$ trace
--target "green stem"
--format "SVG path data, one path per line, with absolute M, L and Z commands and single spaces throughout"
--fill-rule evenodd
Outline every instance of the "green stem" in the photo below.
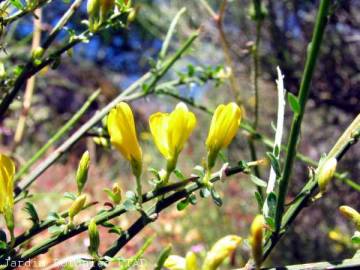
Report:
M 33 155 L 31 159 L 26 162 L 15 175 L 14 181 L 18 181 L 31 167 L 34 164 L 42 157 L 51 146 L 62 138 L 81 118 L 95 100 L 100 94 L 100 90 L 95 91 L 86 101 L 82 106 L 72 117 L 72 118 L 65 123 L 47 142 L 45 145 L 44 145 Z
M 288 149 L 282 174 L 279 184 L 279 188 L 275 219 L 276 232 L 279 232 L 281 225 L 282 216 L 284 211 L 284 206 L 291 174 L 293 167 L 294 161 L 296 157 L 298 140 L 300 135 L 302 121 L 305 111 L 306 102 L 307 102 L 310 90 L 310 84 L 314 71 L 317 58 L 318 57 L 323 36 L 327 22 L 327 18 L 331 0 L 322 0 L 320 4 L 319 10 L 316 21 L 313 37 L 308 49 L 308 54 L 300 87 L 298 100 L 300 107 L 299 112 L 294 114 L 289 137 L 288 145 L 287 149 Z
M 281 229 L 279 232 L 274 232 L 265 244 L 263 258 L 264 261 L 280 239 L 287 230 L 291 223 L 292 223 L 303 208 L 308 206 L 311 197 L 318 185 L 317 181 L 314 180 L 316 179 L 310 178 L 299 194 L 296 201 L 289 207 L 284 216 L 282 220 Z M 352 146 L 359 140 L 360 136 L 360 113 L 356 118 L 339 139 L 335 145 L 328 154 L 327 158 L 335 158 L 339 160 L 341 159 L 351 146 Z
M 18 10 L 18 11 L 14 13 L 3 19 L 2 24 L 5 26 L 7 26 L 13 22 L 21 18 L 22 17 L 34 12 L 36 9 L 41 7 L 50 2 L 52 1 L 50 0 L 40 0 L 42 1 L 38 1 L 38 2 L 33 8 L 29 9 Z

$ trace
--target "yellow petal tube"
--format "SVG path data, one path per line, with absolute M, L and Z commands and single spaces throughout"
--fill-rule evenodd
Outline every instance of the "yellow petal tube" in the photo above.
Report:
M 186 255 L 185 259 L 186 269 L 187 270 L 198 270 L 197 262 L 197 258 L 195 253 L 191 251 L 189 251 Z
M 256 269 L 260 269 L 260 268 L 262 261 L 262 254 L 263 248 L 262 250 L 263 244 L 263 231 L 265 223 L 264 217 L 261 215 L 257 215 L 253 221 L 250 229 L 251 237 L 251 241 L 252 255 L 256 265 Z
M 6 155 L 0 154 L 0 213 L 5 213 L 7 207 L 8 208 L 12 208 L 14 204 L 13 187 L 13 182 L 15 171 L 15 166 L 13 161 L 8 157 Z
M 150 130 L 154 139 L 155 144 L 162 155 L 164 156 L 168 163 L 168 168 L 169 166 L 171 171 L 175 168 L 177 159 L 179 154 L 182 150 L 186 142 L 190 136 L 196 124 L 196 118 L 194 114 L 188 110 L 187 106 L 183 103 L 178 103 L 174 110 L 170 114 L 166 113 L 162 113 L 158 112 L 150 116 L 149 121 Z
M 343 205 L 344 206 L 340 206 L 339 209 L 342 215 L 344 216 L 353 222 L 358 230 L 360 230 L 360 213 L 356 210 L 353 208 L 349 206 Z
M 240 107 L 235 103 L 233 102 L 226 105 L 222 104 L 217 107 L 214 114 L 211 122 L 209 131 L 208 136 L 206 141 L 206 145 L 208 152 L 208 167 L 211 168 L 215 165 L 216 158 L 218 153 L 221 149 L 226 148 L 231 142 L 235 136 L 238 130 L 241 120 L 242 115 Z
M 202 270 L 213 270 L 217 269 L 220 264 L 228 257 L 229 257 L 240 244 L 242 242 L 242 238 L 238 236 L 234 235 L 229 235 L 222 238 L 215 243 L 211 249 L 207 254 L 203 264 Z
M 107 123 L 108 131 L 110 136 L 110 140 L 112 144 L 131 164 L 135 175 L 141 175 L 142 151 L 138 142 L 133 114 L 131 109 L 127 103 L 121 102 L 115 108 L 111 110 L 108 116 Z
M 0 154 L 0 213 L 3 214 L 8 228 L 10 232 L 13 239 L 14 219 L 13 215 L 14 199 L 13 187 L 14 185 L 15 165 L 13 161 L 8 157 L 6 155 Z

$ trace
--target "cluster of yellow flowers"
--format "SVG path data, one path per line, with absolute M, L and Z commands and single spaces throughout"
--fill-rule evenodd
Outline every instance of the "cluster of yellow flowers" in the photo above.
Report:
M 174 110 L 170 113 L 166 113 L 158 112 L 150 116 L 149 121 L 150 130 L 156 146 L 167 162 L 165 173 L 162 177 L 161 181 L 161 185 L 167 184 L 171 173 L 175 170 L 179 154 L 183 149 L 185 144 L 196 126 L 196 117 L 183 102 L 177 104 Z M 133 114 L 131 109 L 127 103 L 121 102 L 115 108 L 111 110 L 108 116 L 107 125 L 111 143 L 130 163 L 138 185 L 138 195 L 141 199 L 141 187 L 140 178 L 142 171 L 142 150 L 137 138 L 135 123 Z M 240 124 L 242 114 L 239 106 L 235 103 L 230 103 L 226 105 L 222 104 L 217 107 L 213 116 L 206 142 L 207 152 L 207 163 L 206 168 L 207 172 L 207 176 L 210 176 L 210 170 L 214 167 L 219 151 L 229 145 L 235 136 Z M 209 184 L 210 177 L 205 177 L 204 181 Z

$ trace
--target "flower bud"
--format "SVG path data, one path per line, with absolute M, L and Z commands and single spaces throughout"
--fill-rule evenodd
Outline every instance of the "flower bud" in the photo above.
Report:
M 90 243 L 89 250 L 89 252 L 93 257 L 98 255 L 98 251 L 100 243 L 99 231 L 98 231 L 96 222 L 94 218 L 92 218 L 88 226 L 88 231 Z
M 87 11 L 89 19 L 89 28 L 91 32 L 95 32 L 98 30 L 100 23 L 100 19 L 99 15 L 100 11 L 100 0 L 88 0 L 87 5 Z
M 83 154 L 79 163 L 76 175 L 76 179 L 78 190 L 78 194 L 81 194 L 86 183 L 88 177 L 88 173 L 90 162 L 90 156 L 88 151 L 85 151 Z
M 358 230 L 360 230 L 360 213 L 356 210 L 351 207 L 344 205 L 342 206 L 340 206 L 339 209 L 342 215 L 344 216 L 353 222 Z
M 87 196 L 83 194 L 84 195 L 79 196 L 72 204 L 70 207 L 69 212 L 69 217 L 71 223 L 73 219 L 81 210 L 82 210 L 86 202 L 87 198 Z
M 0 63 L 0 79 L 6 77 L 7 74 L 5 68 L 4 64 L 1 62 Z
M 217 269 L 220 264 L 228 257 L 234 252 L 238 245 L 242 242 L 242 238 L 238 236 L 234 235 L 228 235 L 219 240 L 215 243 L 211 249 L 207 254 L 203 265 L 203 270 L 213 270 Z
M 119 184 L 118 183 L 114 183 L 112 187 L 112 194 L 113 194 L 112 198 L 114 203 L 116 204 L 120 204 L 122 199 L 122 190 Z
M 107 126 L 110 137 L 110 140 L 113 146 L 130 162 L 134 175 L 138 177 L 141 175 L 142 167 L 142 151 L 137 138 L 136 131 L 135 123 L 133 113 L 130 107 L 127 103 L 121 102 L 115 108 L 111 110 L 107 119 Z
M 182 257 L 175 255 L 170 255 L 166 260 L 164 264 L 164 267 L 170 270 L 185 270 L 186 264 L 185 259 Z
M 100 19 L 101 23 L 105 22 L 108 18 L 111 13 L 114 9 L 115 5 L 115 1 L 113 0 L 100 0 Z
M 185 258 L 186 268 L 184 269 L 189 270 L 196 270 L 198 269 L 197 262 L 197 258 L 195 253 L 190 251 L 190 252 L 187 253 Z
M 40 47 L 35 48 L 32 52 L 32 57 L 34 60 L 38 60 L 42 58 L 44 54 L 44 50 L 43 48 L 39 46 Z
M 206 145 L 208 152 L 208 169 L 211 169 L 215 164 L 217 156 L 220 150 L 227 147 L 231 142 L 235 136 L 238 130 L 241 121 L 242 115 L 241 108 L 235 103 L 233 102 L 226 105 L 222 104 L 217 107 L 212 118 L 207 139 L 206 141 Z
M 252 255 L 256 265 L 257 269 L 261 269 L 260 268 L 262 262 L 263 242 L 263 230 L 265 223 L 264 217 L 261 215 L 257 215 L 253 221 L 250 229 L 251 239 L 250 237 L 252 251 Z
M 326 188 L 328 184 L 333 177 L 333 176 L 335 173 L 337 165 L 337 161 L 336 158 L 331 158 L 327 160 L 320 166 L 320 167 L 317 173 L 317 181 L 319 186 L 320 192 L 320 194 L 323 194 L 326 190 Z

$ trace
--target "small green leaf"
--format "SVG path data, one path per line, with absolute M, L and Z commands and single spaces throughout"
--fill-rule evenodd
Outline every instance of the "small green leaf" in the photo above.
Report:
M 185 180 L 186 178 L 182 173 L 180 170 L 176 169 L 174 171 L 175 176 L 180 180 Z
M 255 197 L 259 207 L 259 209 L 262 209 L 263 205 L 264 202 L 262 197 L 260 193 L 256 191 L 255 193 Z
M 281 171 L 279 161 L 275 156 L 273 153 L 269 152 L 266 153 L 270 161 L 271 165 L 275 172 L 277 177 L 280 177 L 281 175 Z
M 69 199 L 73 201 L 77 199 L 77 198 L 76 194 L 69 192 L 65 192 L 63 196 L 64 198 Z
M 188 201 L 193 205 L 195 205 L 197 203 L 197 199 L 195 194 L 192 194 L 188 197 Z
M 250 177 L 251 181 L 257 186 L 262 187 L 266 187 L 267 185 L 267 183 L 263 180 L 259 178 L 254 175 L 251 174 Z
M 300 105 L 297 97 L 296 96 L 289 92 L 288 93 L 287 98 L 288 96 L 288 101 L 292 110 L 295 114 L 299 114 L 300 112 Z
M 268 215 L 270 217 L 275 217 L 276 208 L 277 198 L 275 193 L 273 192 L 271 192 L 267 197 L 266 202 L 269 210 Z
M 356 231 L 352 237 L 351 240 L 353 244 L 360 244 L 360 231 Z
M 211 195 L 214 202 L 217 206 L 221 207 L 223 204 L 222 198 L 221 197 L 216 191 L 213 187 L 211 190 Z
M 189 204 L 189 203 L 188 199 L 185 199 L 183 200 L 178 203 L 177 204 L 177 210 L 180 211 L 184 210 Z
M 25 8 L 24 7 L 23 3 L 19 0 L 10 0 L 11 4 L 17 8 L 21 10 Z
M 63 232 L 63 228 L 60 226 L 52 226 L 48 228 L 48 232 L 52 235 L 57 235 L 62 233 Z
M 0 241 L 0 250 L 6 250 L 7 248 L 7 243 L 4 241 Z
M 28 213 L 30 217 L 30 220 L 34 223 L 32 224 L 36 225 L 40 223 L 40 220 L 37 212 L 35 207 L 34 206 L 31 202 L 26 202 L 25 204 L 24 211 Z
M 273 217 L 266 217 L 265 220 L 266 220 L 266 224 L 270 227 L 272 231 L 275 231 L 275 221 Z
M 154 269 L 155 270 L 160 270 L 162 269 L 165 262 L 168 257 L 170 256 L 172 249 L 171 245 L 167 246 L 165 249 L 164 248 L 161 252 L 159 257 L 157 261 L 157 263 Z

